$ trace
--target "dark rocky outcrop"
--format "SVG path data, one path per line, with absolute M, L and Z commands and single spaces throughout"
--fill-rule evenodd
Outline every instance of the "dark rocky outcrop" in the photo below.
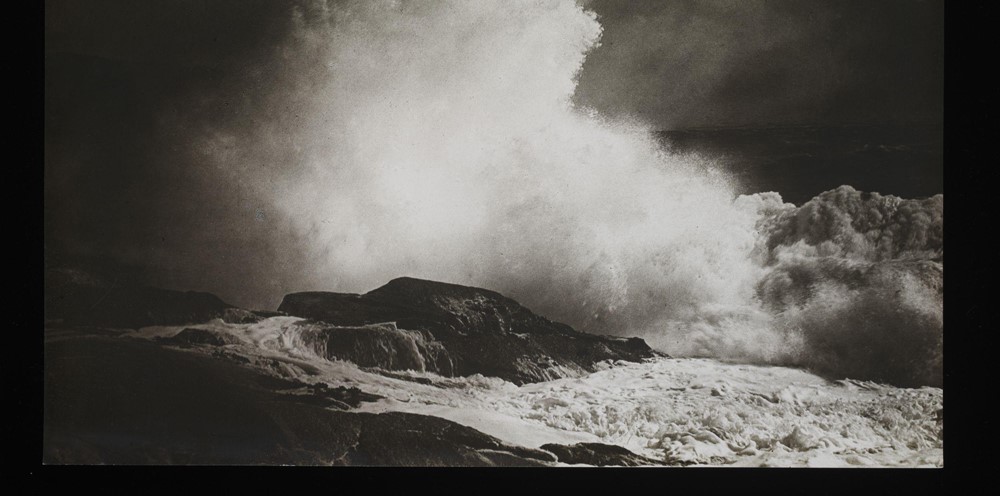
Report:
M 52 464 L 372 465 L 383 466 L 550 466 L 556 458 L 546 451 L 509 445 L 478 431 L 437 417 L 403 413 L 368 414 L 336 411 L 299 400 L 292 392 L 297 385 L 209 356 L 165 348 L 151 342 L 90 335 L 65 336 L 46 343 L 44 368 L 43 463 Z M 322 393 L 349 399 L 364 400 L 364 393 L 347 390 Z
M 599 443 L 579 443 L 572 445 L 548 444 L 542 445 L 541 449 L 551 452 L 557 457 L 559 462 L 570 464 L 581 464 L 597 466 L 635 466 L 666 465 L 665 462 L 636 454 L 625 448 L 618 446 Z
M 300 339 L 318 355 L 328 359 L 349 361 L 362 367 L 387 370 L 412 370 L 422 372 L 431 371 L 448 376 L 453 375 L 454 369 L 451 358 L 447 350 L 426 331 L 400 330 L 393 322 L 360 326 L 335 326 L 321 322 L 308 322 L 298 324 L 301 328 Z
M 199 344 L 217 346 L 239 343 L 239 339 L 233 336 L 226 334 L 203 329 L 187 328 L 177 334 L 169 338 L 163 339 L 164 342 L 177 345 L 195 345 Z
M 410 369 L 435 372 L 446 376 L 480 374 L 499 377 L 518 383 L 549 380 L 595 371 L 599 361 L 610 360 L 637 361 L 659 355 L 640 338 L 618 338 L 581 333 L 564 324 L 556 323 L 535 314 L 515 301 L 489 290 L 410 278 L 398 278 L 379 288 L 363 295 L 316 292 L 288 294 L 277 310 L 291 315 L 320 321 L 329 325 L 313 323 L 314 347 L 329 358 L 348 359 L 365 366 L 379 366 L 392 370 Z
M 503 378 L 519 384 L 585 374 L 596 370 L 600 361 L 611 360 L 637 361 L 659 355 L 638 338 L 619 338 L 586 334 L 537 315 L 515 301 L 489 290 L 410 278 L 398 278 L 364 295 L 315 292 L 287 294 L 276 312 L 257 312 L 237 308 L 208 293 L 115 285 L 78 271 L 54 270 L 47 272 L 45 309 L 46 325 L 55 328 L 138 328 L 147 326 L 196 324 L 215 319 L 238 324 L 252 323 L 268 317 L 286 315 L 311 319 L 300 323 L 302 343 L 326 359 L 351 361 L 362 367 L 391 371 L 412 370 L 450 376 L 484 375 Z M 234 342 L 231 336 L 206 330 L 189 328 L 163 342 L 181 346 L 206 345 L 223 346 Z
M 238 308 L 226 303 L 211 293 L 188 291 L 177 291 L 148 287 L 121 285 L 115 282 L 107 282 L 75 271 L 63 270 L 51 270 L 46 273 L 44 311 L 46 321 L 57 323 L 66 326 L 98 326 L 120 328 L 136 328 L 154 325 L 179 325 L 201 323 L 216 318 L 235 323 L 255 322 L 261 318 L 252 312 Z
M 325 355 L 329 358 L 341 359 L 351 361 L 362 367 L 382 366 L 395 370 L 424 370 L 425 366 L 423 358 L 412 335 L 400 331 L 392 324 L 376 324 L 362 327 L 344 327 L 332 329 L 326 326 L 313 327 L 303 333 L 307 336 L 315 335 L 317 340 L 325 349 Z
M 325 384 L 319 383 L 310 387 L 314 397 L 325 398 L 337 401 L 346 405 L 350 408 L 357 408 L 363 402 L 370 402 L 382 399 L 383 396 L 367 393 L 356 387 L 351 387 L 339 386 L 332 389 Z

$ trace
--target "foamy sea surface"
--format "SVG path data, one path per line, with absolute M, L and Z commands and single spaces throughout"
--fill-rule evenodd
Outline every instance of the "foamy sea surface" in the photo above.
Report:
M 622 446 L 640 454 L 678 465 L 797 467 L 943 467 L 943 389 L 934 387 L 906 388 L 853 380 L 832 381 L 796 368 L 728 363 L 714 359 L 662 358 L 640 363 L 606 363 L 605 369 L 584 376 L 518 386 L 503 380 L 479 375 L 455 379 L 421 372 L 393 372 L 394 378 L 341 361 L 330 361 L 316 355 L 298 336 L 297 318 L 276 316 L 254 324 L 227 324 L 217 320 L 197 327 L 237 337 L 240 342 L 222 347 L 226 355 L 243 357 L 262 372 L 311 384 L 353 387 L 384 397 L 379 401 L 361 404 L 360 412 L 401 411 L 443 417 L 521 446 L 536 447 L 549 443 L 597 442 Z M 182 327 L 147 327 L 126 335 L 135 338 L 169 337 L 181 331 Z M 191 353 L 210 353 L 218 348 L 193 347 Z

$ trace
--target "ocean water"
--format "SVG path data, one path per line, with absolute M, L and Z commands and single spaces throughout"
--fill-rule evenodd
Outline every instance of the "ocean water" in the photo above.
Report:
M 863 125 L 823 126 L 818 125 L 701 129 L 666 131 L 659 133 L 661 140 L 675 152 L 701 154 L 714 160 L 718 166 L 733 178 L 740 195 L 769 191 L 779 192 L 785 201 L 800 205 L 819 194 L 845 184 L 858 190 L 908 198 L 924 198 L 943 193 L 943 127 L 938 124 L 869 124 Z
M 119 339 L 150 339 L 173 336 L 188 327 L 198 328 L 229 339 L 223 347 L 200 345 L 184 348 L 186 352 L 234 358 L 259 372 L 299 382 L 303 387 L 283 392 L 290 395 L 312 394 L 310 385 L 323 384 L 329 387 L 355 387 L 382 398 L 361 404 L 360 411 L 377 413 L 399 411 L 436 416 L 466 425 L 513 444 L 536 448 L 547 443 L 594 442 L 617 445 L 673 465 L 709 465 L 807 467 L 943 467 L 943 389 L 934 387 L 900 388 L 868 381 L 846 380 L 832 381 L 800 369 L 733 363 L 711 359 L 659 358 L 640 363 L 608 362 L 597 372 L 519 386 L 492 376 L 444 377 L 428 372 L 400 371 L 385 376 L 378 370 L 320 356 L 304 334 L 309 322 L 291 317 L 273 317 L 254 324 L 228 324 L 219 320 L 194 326 L 153 327 L 124 332 Z

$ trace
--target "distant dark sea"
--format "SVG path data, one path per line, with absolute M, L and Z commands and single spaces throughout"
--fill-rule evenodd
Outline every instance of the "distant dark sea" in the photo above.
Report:
M 695 152 L 714 159 L 734 180 L 740 194 L 773 191 L 779 192 L 785 201 L 800 205 L 820 193 L 847 184 L 860 191 L 890 194 L 906 198 L 924 198 L 943 192 L 943 127 L 939 125 L 856 125 L 852 126 L 811 126 L 701 129 L 665 131 L 658 134 L 671 149 L 678 152 Z

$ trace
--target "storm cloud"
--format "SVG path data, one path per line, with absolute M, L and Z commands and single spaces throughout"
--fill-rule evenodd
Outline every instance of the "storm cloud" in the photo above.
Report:
M 721 126 L 802 123 L 839 123 L 940 120 L 943 107 L 943 2 L 914 0 L 860 1 L 847 0 L 773 1 L 675 0 L 656 2 L 629 2 L 618 0 L 595 0 L 586 4 L 597 13 L 604 29 L 601 45 L 587 57 L 574 100 L 608 115 L 633 115 L 660 129 Z

